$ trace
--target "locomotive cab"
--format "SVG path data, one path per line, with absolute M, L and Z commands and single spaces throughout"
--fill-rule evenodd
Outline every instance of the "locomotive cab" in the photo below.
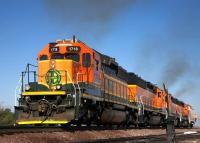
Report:
M 45 48 L 40 51 L 38 55 L 38 74 L 37 89 L 31 88 L 30 87 L 30 91 L 63 91 L 67 91 L 68 87 L 66 86 L 79 83 L 84 82 L 90 83 L 93 82 L 92 72 L 92 65 L 93 67 L 92 58 L 92 50 L 88 48 L 84 47 L 79 43 L 71 43 L 71 41 L 67 41 L 63 40 L 65 41 L 57 41 L 57 43 L 52 43 L 48 44 Z

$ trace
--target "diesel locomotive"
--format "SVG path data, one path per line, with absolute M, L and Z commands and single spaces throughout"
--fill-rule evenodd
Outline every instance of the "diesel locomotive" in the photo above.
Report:
M 15 107 L 16 124 L 20 125 L 51 124 L 74 124 L 79 125 L 84 124 L 89 125 L 93 124 L 100 125 L 114 124 L 127 126 L 132 125 L 152 126 L 155 125 L 160 126 L 165 125 L 166 120 L 169 115 L 174 117 L 174 124 L 177 126 L 192 127 L 197 120 L 197 116 L 193 111 L 191 106 L 177 99 L 170 94 L 150 82 L 148 82 L 141 78 L 133 72 L 128 72 L 116 62 L 114 58 L 103 54 L 91 48 L 81 41 L 79 41 L 74 37 L 69 40 L 57 40 L 56 42 L 48 43 L 38 54 L 37 58 L 38 64 L 36 67 L 37 71 L 31 70 L 31 64 L 28 64 L 26 70 L 22 72 L 21 81 L 21 91 L 18 99 L 18 103 Z

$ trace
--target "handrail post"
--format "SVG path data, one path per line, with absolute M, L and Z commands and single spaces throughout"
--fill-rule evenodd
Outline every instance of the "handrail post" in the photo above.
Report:
M 34 71 L 34 82 L 36 82 L 36 71 Z
M 28 62 L 27 68 L 28 72 L 27 70 L 28 74 L 28 85 L 29 83 L 29 64 Z
M 22 76 L 21 80 L 22 78 L 21 83 L 22 81 L 21 85 L 22 83 L 21 88 L 21 92 L 23 92 L 24 88 L 23 90 L 24 80 L 24 73 L 23 71 L 21 76 Z

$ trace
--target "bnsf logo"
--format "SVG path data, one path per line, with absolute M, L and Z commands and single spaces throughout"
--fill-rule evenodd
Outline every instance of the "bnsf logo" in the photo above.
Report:
M 46 82 L 49 86 L 54 86 L 60 83 L 61 79 L 61 76 L 59 71 L 52 69 L 50 69 L 46 74 L 45 78 Z

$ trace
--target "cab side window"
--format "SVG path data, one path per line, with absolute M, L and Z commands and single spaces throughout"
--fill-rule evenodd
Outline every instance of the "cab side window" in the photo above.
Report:
M 83 67 L 90 67 L 91 65 L 91 57 L 90 53 L 83 53 L 82 58 L 82 63 Z
M 161 98 L 161 92 L 158 92 L 158 97 Z
M 39 60 L 41 61 L 46 60 L 48 59 L 47 55 L 41 55 Z
M 95 63 L 96 71 L 100 70 L 99 69 L 99 61 L 95 59 Z

